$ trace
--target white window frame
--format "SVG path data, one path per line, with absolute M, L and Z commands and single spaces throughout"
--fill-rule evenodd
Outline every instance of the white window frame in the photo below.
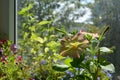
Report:
M 14 41 L 12 42 L 16 43 L 16 38 L 17 36 L 16 29 L 17 31 L 16 26 L 16 21 L 17 23 L 16 18 L 16 0 L 10 0 L 9 3 L 9 40 Z

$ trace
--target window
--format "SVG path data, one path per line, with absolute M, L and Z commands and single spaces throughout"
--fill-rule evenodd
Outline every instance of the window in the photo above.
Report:
M 36 26 L 38 27 L 36 24 L 40 23 L 42 21 L 46 21 L 44 24 L 47 23 L 49 24 L 49 22 L 47 22 L 48 21 L 52 21 L 52 25 L 51 23 L 50 26 L 55 26 L 55 28 L 62 28 L 63 32 L 66 30 L 69 32 L 73 30 L 74 30 L 73 33 L 78 31 L 80 29 L 87 30 L 93 32 L 93 31 L 96 32 L 103 28 L 102 26 L 106 26 L 106 25 L 111 27 L 111 31 L 107 34 L 107 39 L 103 42 L 108 46 L 115 45 L 117 50 L 116 49 L 115 54 L 112 54 L 108 59 L 114 63 L 116 67 L 116 71 L 119 71 L 115 74 L 119 74 L 120 69 L 119 66 L 120 64 L 118 59 L 120 59 L 119 56 L 118 57 L 120 50 L 119 52 L 120 44 L 119 46 L 120 41 L 119 38 L 120 28 L 119 30 L 120 22 L 120 4 L 119 6 L 120 0 L 61 0 L 63 1 L 57 0 L 18 0 L 17 3 L 17 9 L 19 14 L 17 19 L 18 37 L 18 41 L 22 42 L 23 39 L 25 40 L 29 38 L 30 38 L 31 35 L 34 35 L 35 38 L 36 36 L 35 34 L 39 35 L 44 34 L 41 36 L 48 36 L 47 31 L 51 30 L 51 27 L 47 26 L 48 30 L 46 28 L 46 35 L 45 33 L 41 33 L 42 29 L 41 28 L 36 30 Z M 27 44 L 27 40 L 26 42 L 23 42 Z M 95 27 L 93 26 L 97 26 L 98 27 Z M 37 38 L 39 39 L 41 38 Z M 41 40 L 37 40 L 39 41 Z M 23 43 L 22 45 L 24 45 Z
M 76 78 L 82 80 L 83 79 L 90 79 L 97 80 L 95 79 L 108 80 L 113 80 L 117 78 L 120 79 L 120 40 L 119 35 L 120 37 L 120 0 L 0 0 L 0 39 L 8 39 L 19 45 L 19 51 L 15 44 L 9 45 L 10 43 L 5 41 L 7 40 L 0 41 L 0 79 L 21 80 L 35 80 L 33 79 L 42 80 L 46 80 L 50 79 L 52 80 L 67 79 Z M 98 32 L 101 34 L 103 30 L 104 26 L 110 26 L 106 29 L 112 28 L 106 35 L 106 39 L 98 47 L 99 43 L 98 35 L 91 32 Z M 114 72 L 114 67 L 112 64 L 108 64 L 104 59 L 99 59 L 104 57 L 106 58 L 115 65 L 116 73 L 111 76 L 110 72 Z M 112 48 L 113 50 L 115 45 L 114 54 L 100 56 L 102 52 L 112 52 Z M 59 70 L 65 72 L 58 72 L 54 70 Z M 90 33 L 85 32 L 81 30 L 89 31 Z M 106 47 L 100 47 L 103 45 L 108 46 Z M 84 35 L 88 33 L 90 35 Z M 107 47 L 111 47 L 111 49 L 107 48 Z M 81 78 L 82 75 L 82 79 Z

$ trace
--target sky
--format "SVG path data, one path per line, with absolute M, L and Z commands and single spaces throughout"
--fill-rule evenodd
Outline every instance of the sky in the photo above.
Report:
M 69 19 L 72 20 L 73 20 L 74 17 L 74 22 L 79 23 L 88 23 L 92 24 L 93 23 L 89 20 L 91 17 L 92 13 L 90 9 L 86 7 L 84 8 L 82 8 L 82 7 L 76 10 L 75 5 L 74 3 L 70 3 L 69 1 L 62 1 L 64 2 L 59 2 L 57 3 L 61 6 L 58 8 L 57 8 L 53 11 L 53 15 L 57 14 L 58 13 L 63 14 L 64 10 L 63 12 L 63 9 L 66 10 L 69 8 L 74 8 L 74 11 L 73 12 L 69 14 Z M 81 0 L 81 4 L 87 5 L 85 4 L 89 3 L 94 3 L 94 0 Z M 75 16 L 73 15 L 79 14 L 79 15 L 83 13 L 81 12 L 85 12 L 85 14 L 84 15 L 79 17 L 75 19 Z M 56 19 L 56 21 L 60 19 L 61 16 L 57 16 L 59 17 Z M 35 4 L 39 4 L 37 2 L 37 0 Z M 69 4 L 67 7 L 66 4 L 69 3 Z
M 78 9 L 73 11 L 73 12 L 69 14 L 69 19 L 72 20 L 75 16 L 73 15 L 78 14 L 80 14 L 80 12 L 85 12 L 85 14 L 84 15 L 79 17 L 75 19 L 74 18 L 74 22 L 81 23 L 88 23 L 92 24 L 92 22 L 88 20 L 91 18 L 92 13 L 90 9 L 86 7 L 84 8 L 83 9 L 82 7 Z M 61 2 L 57 3 L 61 6 L 60 7 L 54 10 L 53 14 L 60 13 L 62 13 L 63 7 L 64 9 L 71 8 L 75 8 L 75 4 L 73 2 L 72 4 L 70 3 L 66 8 L 65 6 L 66 2 L 62 3 L 64 2 Z M 81 0 L 81 4 L 87 5 L 85 4 L 89 3 L 94 3 L 94 0 Z

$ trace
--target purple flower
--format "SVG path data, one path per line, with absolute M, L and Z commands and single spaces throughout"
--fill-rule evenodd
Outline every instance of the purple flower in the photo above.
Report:
M 48 63 L 44 60 L 41 60 L 41 64 L 45 65 L 46 64 Z
M 3 55 L 3 51 L 0 47 L 0 57 L 4 56 Z
M 0 53 L 3 53 L 3 51 L 0 47 Z
M 94 59 L 98 58 L 96 57 L 98 56 L 94 56 Z
M 97 77 L 97 80 L 100 80 L 100 77 Z
M 10 46 L 10 50 L 13 51 L 14 54 L 18 52 L 17 47 L 15 44 L 13 44 Z
M 1 58 L 1 62 L 5 62 L 7 60 L 7 56 L 4 56 Z
M 68 74 L 72 73 L 68 70 L 65 72 Z
M 108 77 L 112 77 L 112 74 L 108 73 L 107 74 Z
M 67 70 L 66 72 L 71 78 L 75 76 L 74 75 L 71 71 Z
M 80 70 L 78 69 L 80 68 L 76 68 L 76 71 Z
M 0 44 L 5 44 L 7 41 L 8 40 L 0 40 Z
M 17 56 L 16 60 L 17 62 L 21 62 L 22 60 L 22 56 Z
M 80 68 L 80 71 L 84 71 L 84 69 L 82 68 Z
M 110 79 L 111 77 L 112 79 L 112 75 L 109 71 L 105 70 L 104 71 Z

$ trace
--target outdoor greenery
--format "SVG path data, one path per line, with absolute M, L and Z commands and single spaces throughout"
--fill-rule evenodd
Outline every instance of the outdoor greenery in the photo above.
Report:
M 18 28 L 18 41 L 17 45 L 12 42 L 8 40 L 1 40 L 0 43 L 0 80 L 112 80 L 113 76 L 113 73 L 115 73 L 116 66 L 109 61 L 106 56 L 109 56 L 111 52 L 112 53 L 114 54 L 113 48 L 111 48 L 115 44 L 109 44 L 108 41 L 111 38 L 109 32 L 110 28 L 114 26 L 115 25 L 110 25 L 112 16 L 117 16 L 112 13 L 109 15 L 106 14 L 110 12 L 107 8 L 103 10 L 102 8 L 108 3 L 102 0 L 93 0 L 93 4 L 92 2 L 88 2 L 84 0 L 20 0 L 22 1 L 18 1 L 18 24 L 17 22 Z M 84 15 L 88 12 L 84 9 L 90 10 L 91 14 L 91 18 L 87 19 L 84 21 L 77 21 L 80 17 L 84 17 Z M 115 6 L 111 3 L 118 4 L 111 0 L 107 6 L 111 6 L 113 8 L 112 6 Z M 106 39 L 106 34 L 109 35 Z M 105 18 L 104 15 L 108 15 Z M 109 49 L 107 46 L 111 47 Z M 102 7 L 100 7 L 102 3 Z M 115 10 L 116 8 L 112 9 Z M 104 23 L 101 22 L 103 21 Z
M 0 50 L 1 60 L 0 65 L 0 71 L 1 77 L 0 79 L 5 80 L 7 79 L 12 80 L 21 80 L 25 79 L 30 80 L 77 80 L 81 79 L 84 80 L 108 80 L 112 79 L 112 77 L 111 73 L 115 73 L 115 69 L 114 66 L 105 59 L 100 56 L 104 54 L 105 53 L 109 53 L 113 52 L 113 51 L 106 47 L 100 47 L 99 45 L 105 33 L 108 29 L 108 27 L 106 28 L 102 34 L 92 33 L 81 31 L 76 34 L 71 34 L 66 32 L 67 34 L 60 40 L 59 36 L 54 35 L 52 32 L 54 32 L 54 28 L 52 27 L 51 26 L 52 29 L 48 31 L 49 35 L 48 37 L 44 30 L 42 32 L 44 36 L 39 36 L 36 34 L 31 32 L 31 36 L 26 39 L 29 41 L 24 42 L 24 47 L 22 47 L 18 48 L 15 44 L 11 44 L 11 42 L 5 40 L 0 42 L 1 47 Z M 47 25 L 51 22 L 47 21 L 42 21 L 36 26 L 40 25 L 40 29 L 44 28 L 46 32 L 49 29 L 45 29 L 45 25 Z M 26 38 L 27 35 L 23 37 Z M 30 31 L 34 31 L 33 29 Z M 21 40 L 24 41 L 26 40 Z

